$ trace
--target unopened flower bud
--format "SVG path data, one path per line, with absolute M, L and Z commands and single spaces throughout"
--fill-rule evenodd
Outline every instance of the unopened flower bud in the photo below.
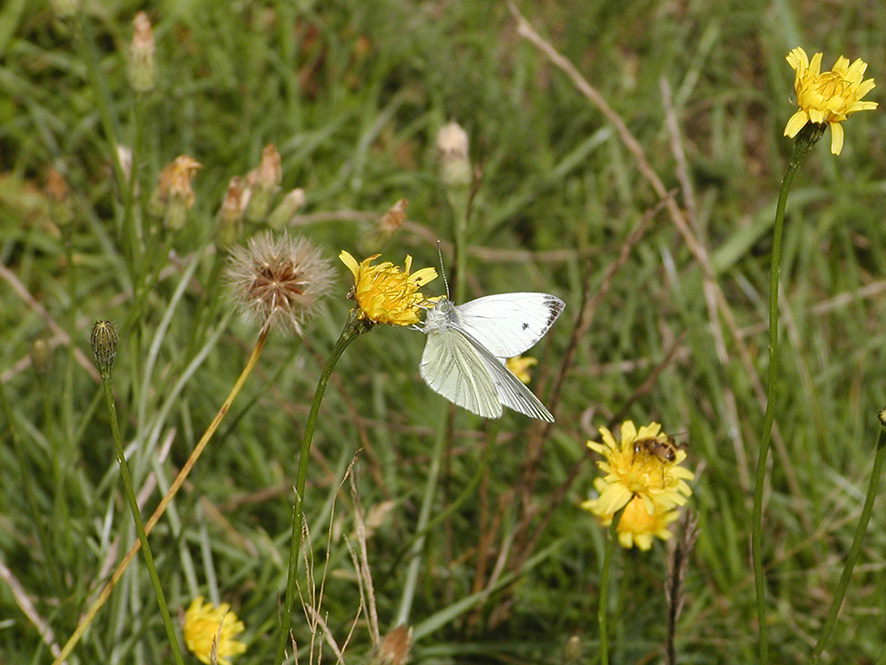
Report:
M 186 221 L 187 211 L 194 203 L 194 194 L 189 183 L 201 165 L 188 155 L 181 155 L 164 167 L 158 178 L 158 184 L 149 203 L 149 211 L 156 216 L 162 216 L 165 224 L 168 228 L 176 230 L 182 227 Z
M 276 191 L 282 179 L 281 158 L 274 144 L 268 144 L 263 150 L 260 164 L 245 176 L 246 186 L 250 193 L 249 200 L 246 210 L 246 217 L 249 221 L 256 222 L 264 221 L 268 213 L 272 196 Z
M 472 174 L 468 151 L 468 136 L 464 129 L 456 122 L 451 122 L 441 127 L 437 135 L 437 146 L 440 158 L 441 180 L 446 188 L 468 187 L 472 179 Z
M 37 337 L 30 343 L 29 353 L 32 365 L 39 375 L 44 375 L 49 371 L 52 354 L 52 349 L 47 339 L 43 337 Z
M 113 325 L 109 321 L 103 320 L 95 322 L 91 335 L 90 340 L 96 365 L 102 374 L 110 371 L 115 361 L 118 338 L 117 333 Z
M 268 218 L 268 226 L 273 230 L 279 230 L 286 226 L 298 210 L 304 205 L 305 199 L 305 191 L 299 187 L 289 192 L 277 206 Z
M 243 217 L 246 199 L 241 178 L 237 176 L 233 176 L 230 181 L 218 216 L 218 223 L 215 235 L 215 245 L 220 249 L 227 249 L 236 243 Z
M 139 11 L 132 22 L 133 28 L 133 35 L 129 52 L 130 57 L 128 73 L 131 86 L 136 92 L 146 92 L 151 90 L 155 87 L 156 81 L 155 52 L 155 44 L 150 21 L 145 12 Z

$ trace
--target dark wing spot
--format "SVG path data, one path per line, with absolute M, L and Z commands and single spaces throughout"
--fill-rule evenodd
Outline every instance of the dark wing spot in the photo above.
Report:
M 529 325 L 529 324 L 524 322 L 522 325 L 522 330 L 524 330 L 528 329 Z

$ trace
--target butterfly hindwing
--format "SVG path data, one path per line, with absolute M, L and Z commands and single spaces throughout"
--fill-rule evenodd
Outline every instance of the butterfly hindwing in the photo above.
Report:
M 420 367 L 420 374 L 430 388 L 455 404 L 485 418 L 499 418 L 502 414 L 502 405 L 499 399 L 497 387 L 487 367 L 488 363 L 477 348 L 463 333 L 452 327 L 428 333 Z
M 554 423 L 554 418 L 544 405 L 502 362 L 483 347 L 468 337 L 482 359 L 495 386 L 496 393 L 500 404 L 530 417 Z
M 495 357 L 506 358 L 517 356 L 536 344 L 546 333 L 565 307 L 565 302 L 551 294 L 526 292 L 498 294 L 482 297 L 456 306 L 455 324 Z

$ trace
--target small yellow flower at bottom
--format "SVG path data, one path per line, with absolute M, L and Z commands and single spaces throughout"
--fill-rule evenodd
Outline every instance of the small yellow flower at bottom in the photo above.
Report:
M 372 256 L 359 263 L 348 251 L 342 251 L 338 257 L 347 266 L 354 276 L 354 285 L 351 294 L 359 309 L 359 317 L 377 323 L 402 326 L 417 325 L 420 321 L 421 304 L 428 302 L 428 298 L 417 289 L 437 277 L 436 269 L 430 267 L 421 269 L 411 273 L 412 257 L 407 255 L 403 269 L 386 262 L 376 265 L 370 265 L 379 255 Z
M 860 100 L 875 86 L 874 79 L 862 79 L 868 64 L 858 58 L 851 65 L 846 57 L 840 55 L 831 71 L 820 73 L 822 53 L 815 53 L 810 61 L 805 51 L 797 46 L 785 58 L 795 71 L 794 91 L 799 109 L 789 120 L 783 134 L 793 139 L 807 123 L 828 124 L 831 132 L 831 153 L 840 155 L 844 140 L 843 128 L 840 123 L 846 120 L 850 114 L 865 110 L 877 109 L 877 102 Z
M 657 509 L 666 511 L 684 504 L 693 491 L 685 481 L 694 479 L 694 474 L 680 465 L 686 458 L 686 452 L 681 449 L 675 451 L 673 460 L 667 460 L 649 452 L 644 444 L 652 441 L 665 446 L 670 439 L 661 432 L 661 425 L 654 422 L 637 430 L 632 421 L 626 421 L 621 424 L 619 441 L 605 426 L 599 429 L 603 443 L 587 442 L 588 447 L 605 457 L 605 461 L 597 461 L 598 467 L 606 474 L 601 480 L 606 484 L 600 492 L 598 508 L 601 514 L 614 514 L 636 497 L 642 501 L 648 514 L 652 515 Z
M 517 356 L 506 359 L 505 367 L 510 371 L 524 384 L 528 384 L 531 379 L 529 372 L 529 368 L 538 364 L 537 359 L 531 357 Z
M 634 496 L 625 507 L 619 518 L 616 528 L 620 545 L 625 549 L 629 549 L 635 546 L 644 551 L 649 550 L 652 545 L 654 536 L 666 541 L 674 535 L 666 528 L 670 523 L 678 519 L 678 510 L 663 510 L 659 505 L 655 506 L 652 514 L 648 513 L 642 499 Z M 581 507 L 595 515 L 603 527 L 609 527 L 615 514 L 599 512 L 600 499 L 591 499 L 582 503 Z M 607 484 L 602 478 L 597 478 L 594 484 L 600 494 L 605 491 Z
M 183 633 L 186 646 L 200 661 L 208 665 L 212 664 L 213 645 L 218 665 L 232 665 L 227 657 L 243 653 L 247 646 L 234 638 L 245 629 L 244 625 L 230 609 L 230 605 L 226 603 L 215 606 L 211 603 L 203 603 L 203 597 L 199 596 L 193 600 L 185 614 Z

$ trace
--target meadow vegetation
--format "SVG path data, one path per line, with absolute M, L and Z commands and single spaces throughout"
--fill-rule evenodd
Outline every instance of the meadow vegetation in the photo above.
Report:
M 791 48 L 865 60 L 878 83 L 886 77 L 886 7 L 874 2 L 517 2 L 521 14 L 556 53 L 533 41 L 506 3 L 486 1 L 98 2 L 9 0 L 0 6 L 0 342 L 0 628 L 0 663 L 50 663 L 136 536 L 124 493 L 102 386 L 89 343 L 94 322 L 107 319 L 118 334 L 112 383 L 123 446 L 146 520 L 181 469 L 253 353 L 256 364 L 188 477 L 149 537 L 158 574 L 177 631 L 194 598 L 229 604 L 245 627 L 234 665 L 274 662 L 282 597 L 286 588 L 299 453 L 319 377 L 355 302 L 346 297 L 355 280 L 338 253 L 438 270 L 437 239 L 449 277 L 467 299 L 510 291 L 544 291 L 564 299 L 567 309 L 534 350 L 529 385 L 557 418 L 552 427 L 507 410 L 501 420 L 485 420 L 451 405 L 421 382 L 418 367 L 426 337 L 410 327 L 379 324 L 352 341 L 336 364 L 313 430 L 303 502 L 307 539 L 300 553 L 291 636 L 303 662 L 398 663 L 400 634 L 376 647 L 401 621 L 412 628 L 409 663 L 596 663 L 601 655 L 598 616 L 607 530 L 580 505 L 593 495 L 600 427 L 656 423 L 687 447 L 692 493 L 683 511 L 698 520 L 679 590 L 682 607 L 670 640 L 666 592 L 674 543 L 685 542 L 683 519 L 648 550 L 615 548 L 605 595 L 609 663 L 658 663 L 671 640 L 680 663 L 758 663 L 758 623 L 767 623 L 771 663 L 807 662 L 822 629 L 862 512 L 886 398 L 885 122 L 881 110 L 856 114 L 843 124 L 846 143 L 837 157 L 823 139 L 801 163 L 787 203 L 781 277 L 781 346 L 772 448 L 763 499 L 762 563 L 766 578 L 765 617 L 758 616 L 750 552 L 754 477 L 766 401 L 769 269 L 776 201 L 793 142 L 782 134 L 793 113 Z M 327 283 L 312 310 L 260 337 L 263 310 L 244 316 L 224 275 L 229 256 L 270 230 L 310 240 Z M 148 574 L 141 557 L 135 558 L 66 660 L 68 664 L 174 662 Z M 882 503 L 875 508 L 826 656 L 849 663 L 886 663 L 886 536 Z M 455 120 L 470 139 L 468 187 L 455 191 L 442 171 L 437 132 Z M 238 226 L 224 226 L 231 179 L 257 169 L 265 154 L 271 184 Z M 133 72 L 133 20 L 140 9 L 151 22 L 154 71 Z M 181 155 L 176 185 L 157 196 L 158 178 Z M 558 53 L 594 88 L 590 91 L 555 62 Z M 446 294 L 440 277 L 421 288 L 426 295 Z

